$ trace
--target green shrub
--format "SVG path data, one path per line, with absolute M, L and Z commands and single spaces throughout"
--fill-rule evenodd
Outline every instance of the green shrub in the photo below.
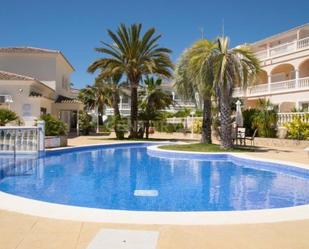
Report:
M 287 127 L 288 134 L 288 138 L 292 139 L 303 140 L 309 139 L 309 123 L 302 121 L 301 117 L 299 116 L 297 116 L 292 119 L 294 120 L 290 122 L 285 125 L 286 129 Z
M 255 129 L 253 125 L 252 126 L 254 117 L 258 111 L 259 110 L 252 108 L 254 109 L 247 109 L 243 111 L 243 124 L 246 129 L 246 135 L 248 136 L 252 136 L 254 132 Z
M 45 135 L 48 136 L 57 136 L 66 135 L 67 133 L 67 126 L 63 121 L 59 120 L 51 115 L 49 114 L 45 114 L 40 116 L 40 120 L 46 121 L 45 122 Z
M 0 126 L 5 126 L 7 123 L 18 120 L 18 117 L 16 113 L 10 110 L 6 109 L 0 109 Z
M 174 117 L 186 117 L 190 116 L 191 109 L 184 108 L 184 109 L 177 111 L 174 115 Z
M 202 130 L 202 120 L 198 119 L 195 119 L 193 123 L 193 132 L 199 134 L 201 134 Z
M 102 132 L 106 133 L 111 132 L 111 130 L 108 126 L 104 124 L 105 125 L 100 125 L 99 128 L 100 132 Z
M 271 104 L 269 100 L 259 99 L 258 102 L 257 106 L 257 110 L 255 114 L 253 116 L 252 124 L 252 128 L 258 128 L 258 135 L 261 137 L 275 137 L 276 135 L 277 115 L 277 111 L 275 107 Z
M 91 123 L 92 119 L 91 115 L 84 111 L 80 111 L 79 114 L 79 126 L 81 131 L 83 135 L 89 135 L 89 133 L 93 127 L 93 124 Z
M 163 129 L 163 131 L 168 133 L 172 133 L 176 131 L 175 126 L 174 124 L 167 123 Z

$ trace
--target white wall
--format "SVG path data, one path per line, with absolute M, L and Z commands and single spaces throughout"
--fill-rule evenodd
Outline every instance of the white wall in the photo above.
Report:
M 40 115 L 40 108 L 45 107 L 48 113 L 51 113 L 53 100 L 37 97 L 29 97 L 29 94 L 34 85 L 36 89 L 40 89 L 40 87 L 37 83 L 30 81 L 8 81 L 0 80 L 0 95 L 8 95 L 12 96 L 13 103 L 7 104 L 8 108 L 13 111 L 16 112 L 19 117 L 24 124 L 25 125 L 34 125 L 35 121 Z M 48 94 L 45 91 L 43 94 L 44 95 Z
M 70 76 L 72 72 L 72 71 L 71 67 L 68 66 L 64 59 L 60 56 L 58 56 L 56 62 L 56 91 L 57 95 L 62 95 L 68 97 L 73 97 L 73 94 L 71 93 L 70 86 L 71 80 Z
M 0 53 L 0 70 L 6 71 L 23 75 L 29 76 L 41 81 L 56 91 L 56 95 L 64 95 L 70 98 L 71 94 L 70 90 L 62 87 L 63 78 L 67 79 L 69 85 L 71 81 L 70 76 L 73 70 L 68 64 L 61 54 L 57 53 L 47 54 L 28 54 Z

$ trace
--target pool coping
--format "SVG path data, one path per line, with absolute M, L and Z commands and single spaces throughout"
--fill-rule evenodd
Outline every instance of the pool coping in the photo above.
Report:
M 216 225 L 239 224 L 270 223 L 276 222 L 291 221 L 309 219 L 309 205 L 304 205 L 292 207 L 257 210 L 231 211 L 205 211 L 183 212 L 140 211 L 113 210 L 72 206 L 52 203 L 30 199 L 9 194 L 0 191 L 0 209 L 10 211 L 47 218 L 88 222 L 97 222 L 127 224 L 147 224 L 170 225 Z M 281 164 L 298 168 L 309 169 L 308 165 L 276 160 L 261 159 L 239 153 L 227 152 L 229 153 L 221 153 L 193 152 L 165 150 L 158 148 L 158 145 L 147 146 L 147 150 L 157 151 L 156 152 L 205 155 L 218 154 L 231 155 L 238 158 Z M 63 148 L 51 151 L 73 150 L 71 148 L 88 148 L 100 146 L 107 147 L 112 145 L 129 144 L 135 143 L 140 144 L 162 143 L 162 142 L 144 141 L 112 143 L 79 146 Z M 171 142 L 163 142 L 165 144 Z

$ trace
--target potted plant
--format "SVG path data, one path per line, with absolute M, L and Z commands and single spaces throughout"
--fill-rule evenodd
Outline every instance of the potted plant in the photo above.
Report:
M 89 135 L 90 132 L 93 127 L 92 122 L 91 124 L 92 119 L 91 115 L 90 115 L 84 111 L 80 111 L 79 114 L 79 126 L 82 134 L 85 135 Z
M 16 113 L 10 110 L 6 109 L 0 109 L 0 126 L 4 126 L 9 123 L 13 121 L 17 121 L 18 119 L 18 117 Z
M 56 118 L 49 114 L 43 114 L 45 115 L 41 115 L 40 120 L 46 121 L 45 122 L 45 148 L 62 147 L 67 146 L 67 125 L 62 121 Z

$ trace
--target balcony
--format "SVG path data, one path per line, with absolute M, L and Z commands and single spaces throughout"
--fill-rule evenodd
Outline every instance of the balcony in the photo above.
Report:
M 307 37 L 305 38 L 286 43 L 263 50 L 256 52 L 255 54 L 261 61 L 278 56 L 287 54 L 306 49 L 309 49 L 309 37 Z
M 298 91 L 305 90 L 309 90 L 309 77 L 303 77 L 305 78 L 300 78 L 297 80 L 295 79 L 277 82 L 275 82 L 267 84 L 260 84 L 249 87 L 245 90 L 244 90 L 240 88 L 234 88 L 233 97 L 243 97 L 245 96 L 250 97 L 267 95 L 272 94 L 284 93 Z
M 121 115 L 124 116 L 129 116 L 130 114 L 130 104 L 128 103 L 120 103 L 122 104 L 118 104 L 119 110 Z M 113 108 L 109 107 L 107 107 L 105 111 L 105 115 L 110 116 L 114 115 L 114 111 Z

